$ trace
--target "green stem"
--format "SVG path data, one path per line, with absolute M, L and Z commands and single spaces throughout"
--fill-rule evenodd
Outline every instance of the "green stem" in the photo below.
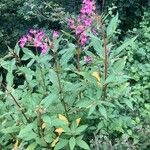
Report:
M 77 69 L 79 73 L 81 71 L 80 66 L 80 50 L 81 49 L 77 48 Z
M 106 81 L 108 74 L 108 55 L 107 42 L 105 37 L 105 33 L 103 31 L 102 35 L 104 46 L 104 58 L 105 56 L 104 61 L 104 80 Z M 105 82 L 104 87 L 104 100 L 107 96 L 107 85 Z
M 64 108 L 65 112 L 65 114 L 68 120 L 69 120 L 68 110 L 67 109 L 64 99 L 63 90 L 62 89 L 60 77 L 58 63 L 57 53 L 55 53 L 54 56 L 55 61 L 55 65 L 56 73 L 58 82 L 60 97 L 61 95 L 60 100 Z

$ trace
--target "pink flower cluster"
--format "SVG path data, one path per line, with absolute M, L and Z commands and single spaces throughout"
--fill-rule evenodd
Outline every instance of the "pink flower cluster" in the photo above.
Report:
M 86 45 L 84 44 L 86 44 L 88 40 L 88 36 L 86 35 L 86 31 L 92 24 L 93 20 L 92 16 L 94 15 L 95 8 L 96 10 L 95 4 L 93 0 L 83 0 L 82 5 L 82 7 L 80 11 L 80 15 L 78 17 L 77 21 L 76 21 L 73 19 L 72 18 L 68 19 L 68 21 L 70 29 L 74 31 L 76 35 L 79 39 L 81 45 L 84 46 Z
M 30 44 L 34 46 L 36 48 L 40 48 L 42 53 L 45 54 L 48 48 L 48 39 L 43 31 L 41 30 L 30 29 L 28 33 L 20 38 L 19 43 L 19 44 L 21 48 L 25 47 L 25 45 Z

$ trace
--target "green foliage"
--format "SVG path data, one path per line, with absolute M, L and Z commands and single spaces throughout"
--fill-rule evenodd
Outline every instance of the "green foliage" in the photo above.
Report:
M 78 48 L 83 48 L 75 44 L 71 43 L 69 39 L 66 38 L 66 34 L 62 34 L 58 39 L 52 38 L 49 39 L 54 46 L 49 46 L 49 49 L 46 54 L 35 54 L 35 49 L 30 47 L 21 49 L 16 45 L 14 49 L 9 48 L 9 52 L 5 57 L 0 59 L 0 66 L 6 73 L 6 75 L 2 74 L 0 98 L 0 119 L 2 123 L 0 125 L 0 144 L 2 148 L 13 149 L 17 148 L 24 149 L 43 149 L 45 148 L 57 150 L 62 149 L 95 149 L 98 135 L 101 135 L 100 142 L 103 143 L 102 139 L 105 136 L 110 142 L 116 142 L 114 137 L 120 135 L 121 138 L 127 135 L 127 142 L 129 142 L 129 137 L 134 138 L 134 129 L 139 123 L 140 118 L 134 118 L 132 114 L 134 110 L 133 105 L 136 103 L 132 94 L 130 93 L 132 92 L 128 82 L 129 78 L 128 76 L 124 74 L 124 68 L 126 64 L 127 57 L 122 57 L 123 49 L 126 49 L 128 45 L 133 45 L 135 38 L 126 42 L 120 46 L 122 51 L 116 51 L 118 47 L 109 45 L 114 45 L 112 38 L 116 28 L 118 20 L 117 14 L 109 23 L 103 34 L 108 35 L 106 44 L 105 35 L 103 38 L 99 38 L 90 33 L 89 35 L 91 39 L 89 44 L 86 47 L 87 51 L 81 51 L 80 60 L 78 63 L 77 54 Z M 83 60 L 83 56 L 86 54 L 91 54 L 94 59 L 92 63 L 86 64 Z M 108 67 L 107 78 L 105 77 L 106 63 L 106 57 L 108 57 Z M 107 47 L 111 50 L 108 56 L 102 54 L 108 50 Z M 144 115 L 148 113 L 149 106 L 147 103 L 145 111 Z M 21 83 L 15 82 L 21 77 Z M 98 145 L 104 150 L 104 144 Z M 78 70 L 78 65 L 80 65 L 80 70 Z M 94 144 L 89 144 L 94 140 Z M 110 145 L 105 146 L 107 149 Z M 100 45 L 100 50 L 97 49 Z M 105 34 L 109 32 L 112 34 Z

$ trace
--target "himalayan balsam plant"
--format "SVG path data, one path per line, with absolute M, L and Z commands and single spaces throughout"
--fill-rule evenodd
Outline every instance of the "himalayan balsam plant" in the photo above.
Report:
M 110 135 L 115 132 L 124 133 L 128 133 L 128 129 L 132 125 L 132 118 L 124 116 L 127 109 L 132 111 L 133 107 L 133 101 L 128 82 L 128 76 L 124 75 L 123 71 L 126 61 L 126 57 L 121 57 L 120 53 L 129 45 L 131 45 L 135 39 L 126 40 L 121 46 L 117 47 L 113 44 L 111 40 L 115 33 L 118 22 L 118 14 L 112 18 L 107 26 L 105 24 L 105 19 L 97 14 L 94 1 L 90 0 L 83 0 L 83 2 L 80 14 L 76 19 L 68 18 L 71 34 L 64 31 L 53 31 L 51 35 L 47 35 L 42 29 L 32 29 L 25 35 L 20 38 L 14 49 L 9 48 L 9 53 L 5 57 L 0 59 L 0 66 L 3 71 L 1 75 L 0 108 L 0 146 L 3 149 L 12 149 L 16 150 L 21 149 L 31 150 L 52 149 L 57 150 L 62 149 L 66 150 L 93 149 L 99 149 L 99 145 L 96 141 L 95 135 L 106 132 Z M 76 42 L 72 42 L 66 35 L 71 35 Z M 90 144 L 92 140 L 95 144 Z

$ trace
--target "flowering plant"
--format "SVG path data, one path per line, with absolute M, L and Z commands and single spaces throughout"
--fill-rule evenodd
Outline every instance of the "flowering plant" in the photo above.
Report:
M 128 126 L 127 124 L 120 124 L 120 119 L 123 123 L 123 116 L 122 112 L 126 110 L 126 105 L 132 110 L 132 101 L 128 98 L 131 97 L 130 92 L 129 84 L 127 83 L 128 77 L 124 75 L 123 70 L 126 61 L 126 57 L 120 58 L 119 53 L 129 45 L 132 44 L 135 38 L 125 42 L 117 48 L 112 46 L 111 42 L 109 40 L 116 30 L 118 19 L 118 15 L 112 18 L 107 28 L 102 29 L 104 25 L 100 22 L 102 30 L 101 32 L 101 38 L 88 30 L 93 20 L 89 16 L 94 15 L 95 5 L 92 0 L 84 0 L 80 15 L 77 21 L 77 25 L 75 24 L 73 19 L 69 20 L 70 26 L 74 33 L 76 38 L 80 41 L 81 51 L 83 47 L 87 48 L 86 53 L 89 57 L 83 56 L 85 61 L 83 62 L 80 56 L 79 48 L 79 44 L 70 42 L 62 32 L 60 36 L 58 31 L 53 31 L 53 35 L 50 37 L 46 36 L 44 32 L 40 30 L 31 29 L 28 34 L 22 37 L 14 49 L 8 49 L 10 50 L 9 54 L 0 60 L 0 65 L 6 72 L 7 70 L 6 76 L 1 76 L 1 89 L 0 94 L 1 98 L 0 107 L 0 118 L 2 121 L 0 133 L 1 137 L 0 141 L 2 147 L 6 147 L 9 149 L 42 149 L 44 148 L 57 150 L 62 149 L 79 149 L 79 147 L 83 149 L 91 149 L 90 142 L 94 137 L 94 135 L 107 128 L 112 128 L 111 132 L 116 131 L 124 132 Z M 93 57 L 96 60 L 90 65 L 85 63 L 86 62 L 91 62 Z M 29 45 L 31 45 L 35 48 L 36 53 L 30 49 Z M 22 79 L 20 83 L 16 83 L 18 79 Z M 115 120 L 119 119 L 117 126 Z M 87 42 L 87 38 L 91 39 Z M 40 49 L 40 53 L 36 50 Z

